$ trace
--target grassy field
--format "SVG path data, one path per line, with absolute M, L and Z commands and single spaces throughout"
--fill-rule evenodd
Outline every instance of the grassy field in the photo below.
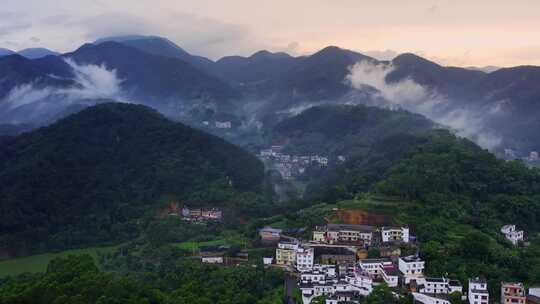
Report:
M 69 255 L 79 255 L 86 254 L 90 255 L 96 260 L 99 252 L 105 253 L 113 251 L 120 246 L 110 246 L 108 247 L 94 247 L 82 249 L 70 250 L 54 253 L 43 254 L 0 261 L 0 277 L 11 275 L 15 275 L 27 272 L 33 273 L 45 271 L 49 262 L 56 257 L 65 257 Z
M 235 232 L 229 231 L 224 231 L 220 236 L 213 240 L 201 242 L 187 241 L 174 244 L 179 248 L 189 250 L 198 251 L 200 247 L 210 246 L 229 245 L 234 245 L 242 247 L 246 246 L 248 244 L 248 240 L 243 236 Z

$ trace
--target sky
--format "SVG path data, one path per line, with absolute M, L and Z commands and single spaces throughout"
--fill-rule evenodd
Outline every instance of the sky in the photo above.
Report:
M 374 1 L 354 0 L 167 0 L 0 0 L 0 47 L 16 50 L 31 47 L 45 47 L 62 52 L 72 51 L 84 43 L 108 36 L 132 34 L 155 35 L 167 37 L 189 52 L 215 59 L 228 55 L 249 55 L 259 50 L 285 51 L 295 55 L 310 54 L 329 45 L 333 45 L 353 50 L 382 59 L 390 59 L 400 53 L 412 52 L 444 65 L 465 66 L 493 66 L 540 65 L 540 0 L 378 0 Z

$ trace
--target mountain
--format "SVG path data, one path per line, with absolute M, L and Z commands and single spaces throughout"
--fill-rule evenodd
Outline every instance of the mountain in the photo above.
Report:
M 403 157 L 413 148 L 426 141 L 426 136 L 437 127 L 433 122 L 420 115 L 400 110 L 393 111 L 374 107 L 345 105 L 324 105 L 310 108 L 299 114 L 282 121 L 273 128 L 270 138 L 272 142 L 280 141 L 286 143 L 282 152 L 293 155 L 321 155 L 329 158 L 329 166 L 324 170 L 306 170 L 303 180 L 308 184 L 303 197 L 308 200 L 315 199 L 326 200 L 327 191 L 337 185 L 347 185 L 349 191 L 364 191 L 366 185 L 379 179 L 390 166 Z M 338 160 L 339 156 L 345 157 L 345 162 Z M 362 176 L 358 180 L 355 176 Z
M 13 89 L 19 86 L 32 83 L 35 87 L 44 87 L 48 86 L 63 87 L 73 83 L 69 80 L 51 75 L 59 72 L 59 76 L 66 76 L 71 75 L 68 65 L 62 60 L 56 57 L 47 57 L 35 60 L 28 59 L 19 55 L 11 55 L 0 58 L 0 75 L 5 75 L 0 77 L 0 102 Z
M 132 237 L 137 231 L 137 219 L 156 206 L 163 198 L 174 197 L 182 202 L 227 207 L 241 213 L 243 207 L 258 203 L 254 201 L 243 203 L 237 201 L 242 197 L 236 192 L 261 191 L 264 175 L 263 166 L 257 159 L 241 149 L 218 138 L 166 119 L 155 111 L 140 105 L 106 103 L 88 108 L 46 127 L 14 137 L 5 139 L 0 147 L 0 193 L 4 194 L 0 203 L 0 256 L 10 256 L 48 249 L 63 248 L 122 240 Z
M 444 67 L 414 54 L 406 53 L 398 56 L 391 61 L 394 69 L 386 78 L 387 82 L 393 83 L 404 79 L 409 78 L 421 85 L 438 90 L 439 92 L 454 98 L 460 98 L 470 93 L 470 85 L 478 81 L 486 75 L 485 72 L 455 67 Z
M 15 54 L 15 52 L 8 49 L 2 48 L 0 48 L 0 57 L 11 55 Z
M 168 39 L 162 37 L 152 36 L 132 35 L 130 36 L 122 36 L 102 38 L 93 43 L 97 45 L 107 42 L 117 42 L 127 46 L 135 48 L 147 53 L 160 56 L 180 59 L 207 73 L 213 73 L 214 69 L 214 62 L 206 57 L 192 55 Z
M 400 110 L 394 111 L 360 105 L 356 106 L 348 105 L 324 105 L 310 108 L 297 115 L 284 120 L 277 124 L 273 129 L 273 141 L 285 140 L 289 143 L 285 147 L 286 151 L 299 155 L 307 155 L 318 154 L 335 156 L 339 155 L 352 156 L 359 153 L 363 153 L 376 143 L 397 134 L 417 134 L 433 129 L 435 124 L 423 116 Z
M 186 103 L 190 101 L 219 102 L 239 96 L 231 87 L 222 81 L 196 68 L 183 60 L 155 55 L 115 42 L 105 42 L 97 45 L 89 44 L 83 46 L 74 52 L 63 55 L 73 59 L 80 64 L 104 65 L 109 69 L 115 69 L 118 77 L 123 80 L 122 87 L 133 100 L 145 100 L 147 104 L 163 109 L 178 110 L 182 105 L 181 100 Z
M 360 61 L 366 60 L 372 62 L 377 62 L 375 59 L 349 50 L 339 48 L 334 46 L 329 46 L 310 56 L 303 58 L 296 64 L 282 77 L 273 81 L 272 87 L 282 93 L 292 96 L 301 96 L 307 99 L 316 100 L 335 98 L 339 97 L 350 91 L 350 87 L 345 84 L 344 80 L 349 71 L 349 67 Z
M 223 57 L 215 63 L 217 72 L 222 78 L 231 81 L 245 84 L 263 82 L 283 76 L 292 66 L 301 60 L 300 58 L 296 58 L 284 53 L 273 53 L 266 51 L 260 51 L 248 57 L 236 56 L 231 56 Z
M 18 52 L 18 54 L 29 59 L 37 59 L 42 58 L 48 56 L 56 56 L 60 55 L 59 53 L 45 48 L 28 48 L 22 50 Z

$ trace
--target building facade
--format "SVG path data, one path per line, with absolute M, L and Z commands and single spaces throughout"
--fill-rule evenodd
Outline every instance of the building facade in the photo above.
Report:
M 523 284 L 521 283 L 505 282 L 501 282 L 500 304 L 526 304 L 526 299 L 525 290 Z
M 489 304 L 489 297 L 487 281 L 481 278 L 473 278 L 469 279 L 468 300 L 470 304 Z

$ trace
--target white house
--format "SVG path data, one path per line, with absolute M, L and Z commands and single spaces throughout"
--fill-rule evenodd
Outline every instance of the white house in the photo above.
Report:
M 414 298 L 415 302 L 419 303 L 428 304 L 450 304 L 450 302 L 446 296 L 444 295 L 431 295 L 419 293 L 417 292 L 413 292 L 412 294 Z
M 456 280 L 451 280 L 444 278 L 429 278 L 419 279 L 422 283 L 419 289 L 420 293 L 433 294 L 449 294 L 455 292 L 463 293 L 463 289 L 461 283 Z
M 528 291 L 528 294 L 534 296 L 535 296 L 540 298 L 540 285 L 536 285 L 538 286 L 531 286 Z
M 201 257 L 202 263 L 217 264 L 223 264 L 224 262 L 224 260 L 223 255 L 210 255 L 208 256 L 203 256 Z
M 409 284 L 411 280 L 415 280 L 419 278 L 422 278 L 424 274 L 425 262 L 418 257 L 413 255 L 414 256 L 399 257 L 398 263 L 399 271 L 401 272 L 405 282 L 405 284 Z
M 504 225 L 501 229 L 501 233 L 503 233 L 508 240 L 514 245 L 517 245 L 518 241 L 523 241 L 524 239 L 524 232 L 521 230 L 516 230 L 516 225 L 510 224 L 508 225 Z
M 342 243 L 359 243 L 363 245 L 371 245 L 373 238 L 373 232 L 375 231 L 375 227 L 366 225 L 357 225 L 335 224 L 328 224 L 326 227 L 326 233 L 322 236 L 320 232 L 314 232 L 314 241 L 317 237 L 317 241 L 331 243 L 329 244 Z M 323 229 L 319 227 L 318 231 L 322 231 Z
M 400 242 L 407 243 L 410 241 L 409 232 L 409 228 L 407 227 L 382 227 L 381 232 L 382 243 L 393 242 Z
M 215 123 L 215 127 L 217 128 L 226 129 L 230 129 L 232 127 L 232 123 L 229 121 L 220 122 L 222 121 L 216 121 Z
M 311 271 L 313 269 L 314 259 L 314 248 L 309 248 L 299 247 L 296 251 L 296 258 L 295 262 L 297 270 L 301 272 L 307 271 Z
M 489 297 L 488 288 L 486 279 L 476 278 L 469 279 L 468 300 L 470 304 L 489 304 Z
M 363 273 L 364 272 L 374 279 L 382 279 L 390 287 L 398 287 L 398 272 L 393 262 L 389 259 L 364 259 L 359 262 L 359 267 Z
M 271 265 L 273 262 L 273 257 L 263 257 L 263 264 L 266 265 Z

